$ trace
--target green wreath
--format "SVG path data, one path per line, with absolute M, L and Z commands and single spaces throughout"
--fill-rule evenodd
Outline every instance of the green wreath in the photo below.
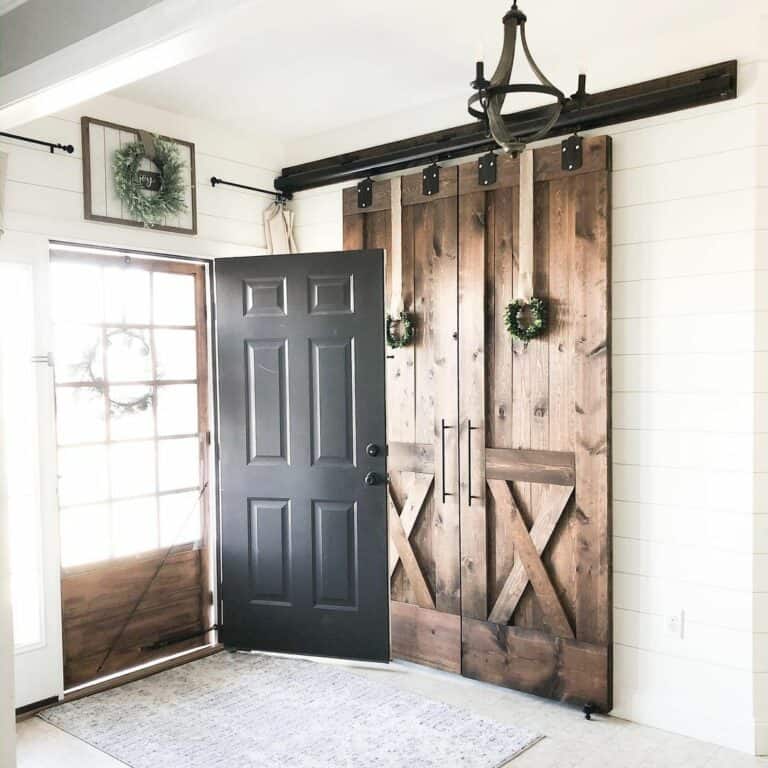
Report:
M 415 324 L 409 313 L 404 311 L 399 313 L 397 320 L 388 314 L 386 320 L 386 338 L 388 346 L 394 349 L 404 347 L 412 342 L 415 332 Z M 402 329 L 399 335 L 395 335 L 394 330 L 394 326 L 398 321 L 401 325 Z
M 172 216 L 186 210 L 184 176 L 184 163 L 176 146 L 171 142 L 155 136 L 153 140 L 155 157 L 151 159 L 157 167 L 160 177 L 160 190 L 151 193 L 141 182 L 138 174 L 140 162 L 147 156 L 145 146 L 141 141 L 128 144 L 115 151 L 112 163 L 116 193 L 132 215 L 148 226 L 158 225 L 167 216 Z
M 100 340 L 86 351 L 84 360 L 79 364 L 74 366 L 74 370 L 86 380 L 92 389 L 101 395 L 107 395 L 111 413 L 116 415 L 129 414 L 145 411 L 151 406 L 153 399 L 153 391 L 151 387 L 138 397 L 125 399 L 116 399 L 112 397 L 104 378 L 98 376 L 94 370 L 95 359 L 102 354 L 102 346 L 105 340 L 107 346 L 111 346 L 114 340 L 122 338 L 124 345 L 139 344 L 139 353 L 143 356 L 149 356 L 151 352 L 149 345 L 141 333 L 128 329 L 115 329 L 106 332 L 104 340 Z
M 526 347 L 530 340 L 542 334 L 547 329 L 547 306 L 545 300 L 533 297 L 528 302 L 518 299 L 508 305 L 506 309 L 504 319 L 507 330 L 513 337 L 523 341 Z

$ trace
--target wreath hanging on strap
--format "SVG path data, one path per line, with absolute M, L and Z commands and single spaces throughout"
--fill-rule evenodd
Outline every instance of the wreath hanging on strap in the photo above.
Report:
M 159 137 L 140 132 L 141 140 L 126 145 L 115 151 L 112 163 L 116 193 L 132 215 L 148 226 L 159 225 L 166 216 L 172 216 L 186 210 L 184 175 L 184 163 L 175 144 Z M 158 169 L 157 174 L 140 171 L 139 166 L 143 159 L 149 159 Z M 159 189 L 155 182 L 159 175 Z
M 145 411 L 151 406 L 153 399 L 153 390 L 151 386 L 136 397 L 130 398 L 114 398 L 103 377 L 99 376 L 94 369 L 97 358 L 101 357 L 104 341 L 108 347 L 119 340 L 126 349 L 131 350 L 143 357 L 148 357 L 151 353 L 150 347 L 145 337 L 139 332 L 128 329 L 117 329 L 106 332 L 104 340 L 99 341 L 86 351 L 84 360 L 74 368 L 90 386 L 94 390 L 102 395 L 107 394 L 110 409 L 111 413 L 116 415 L 129 414 Z
M 386 340 L 389 347 L 394 349 L 405 347 L 411 343 L 415 334 L 415 324 L 409 312 L 402 311 L 396 319 L 388 313 L 386 320 Z M 395 334 L 394 327 L 398 322 L 401 326 L 401 330 L 399 334 Z
M 543 299 L 533 297 L 527 302 L 521 299 L 516 300 L 507 306 L 504 317 L 505 325 L 509 333 L 514 337 L 522 341 L 526 347 L 530 340 L 542 334 L 547 329 L 547 305 Z

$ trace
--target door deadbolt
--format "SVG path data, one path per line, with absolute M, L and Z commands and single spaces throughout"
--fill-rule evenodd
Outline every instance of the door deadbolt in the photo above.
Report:
M 368 456 L 372 457 L 376 457 L 380 453 L 380 449 L 378 445 L 373 443 L 371 443 L 366 446 L 366 452 Z
M 379 484 L 380 479 L 377 473 L 373 472 L 369 472 L 364 476 L 364 481 L 367 486 L 373 486 Z

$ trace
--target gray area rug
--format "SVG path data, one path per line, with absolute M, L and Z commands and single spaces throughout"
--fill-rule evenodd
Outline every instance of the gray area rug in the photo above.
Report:
M 209 768 L 213 766 L 275 768 L 498 768 L 538 740 L 538 736 L 370 679 L 333 665 L 260 655 L 220 653 L 132 683 L 44 711 L 41 718 L 135 768 Z

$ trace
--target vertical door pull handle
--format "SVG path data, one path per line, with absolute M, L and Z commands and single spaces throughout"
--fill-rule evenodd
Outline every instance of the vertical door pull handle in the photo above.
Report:
M 467 478 L 468 502 L 468 506 L 472 506 L 472 499 L 480 499 L 483 497 L 472 494 L 472 432 L 481 429 L 480 427 L 473 427 L 471 420 L 468 420 L 467 440 L 468 448 Z
M 448 429 L 453 429 L 453 426 L 447 425 L 446 426 L 445 419 L 441 419 L 441 463 L 442 473 L 441 471 L 442 479 L 442 503 L 445 503 L 446 497 L 455 495 L 446 491 L 445 468 L 446 468 L 445 455 L 445 431 Z

